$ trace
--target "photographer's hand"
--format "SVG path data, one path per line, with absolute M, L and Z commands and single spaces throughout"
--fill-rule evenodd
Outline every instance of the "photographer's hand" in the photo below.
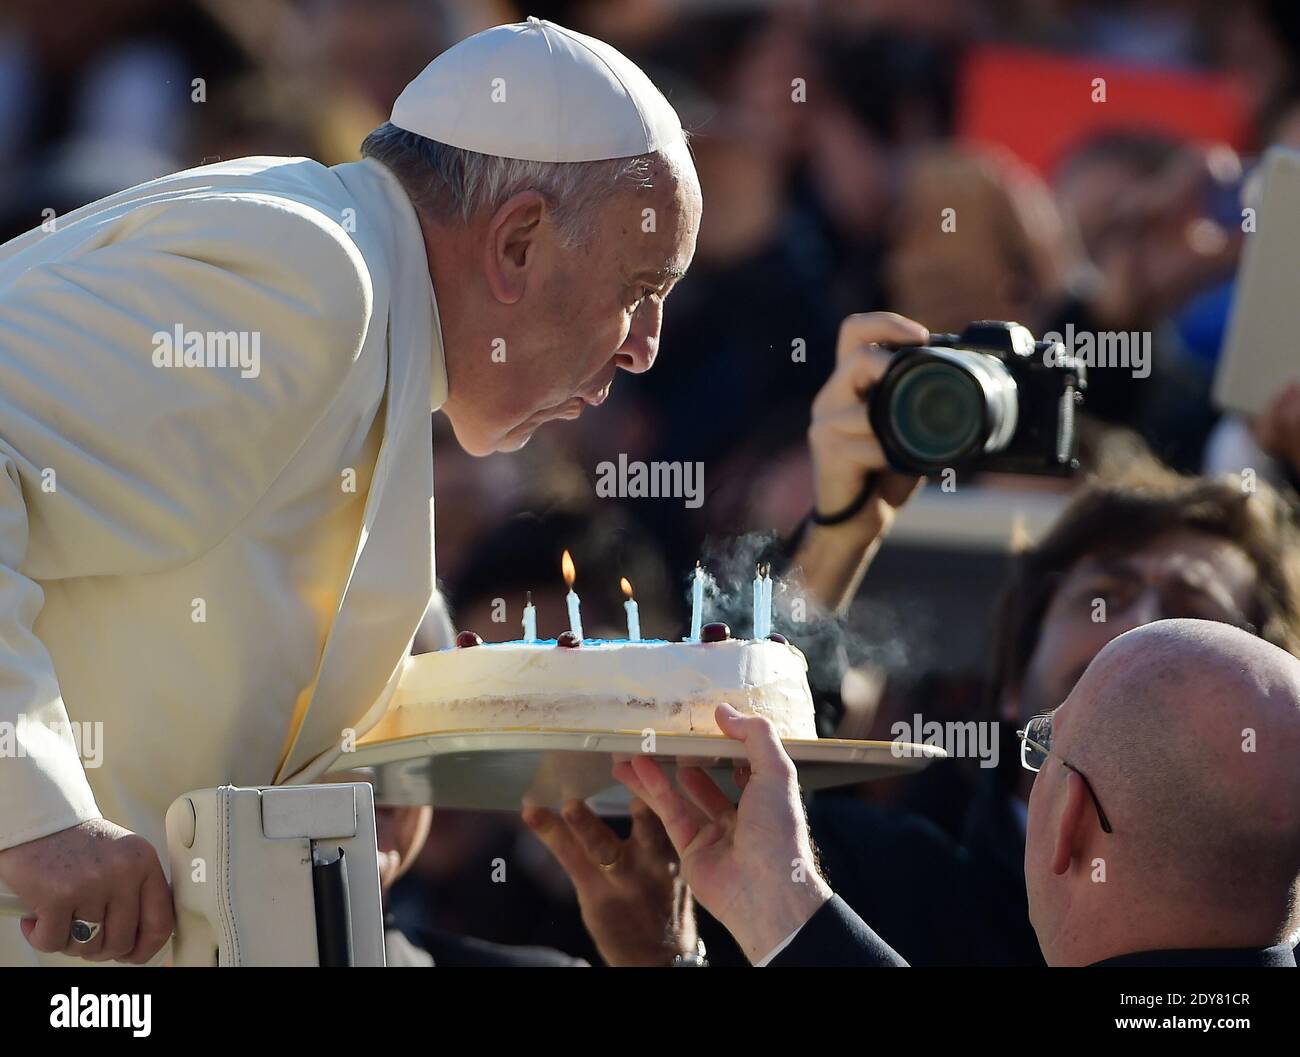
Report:
M 873 495 L 854 517 L 829 527 L 810 524 L 794 557 L 794 565 L 802 567 L 804 584 L 826 608 L 839 611 L 850 602 L 873 555 L 892 524 L 896 511 L 912 495 L 921 479 L 891 472 L 866 412 L 867 396 L 886 369 L 891 356 L 879 344 L 914 345 L 927 343 L 930 332 L 922 325 L 891 312 L 849 315 L 841 324 L 836 353 L 836 368 L 814 400 L 808 437 L 813 461 L 816 512 L 826 517 L 846 508 L 857 498 L 868 475 L 875 478 Z

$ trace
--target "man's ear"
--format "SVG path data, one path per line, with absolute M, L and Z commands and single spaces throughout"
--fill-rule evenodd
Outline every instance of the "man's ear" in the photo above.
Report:
M 394 822 L 394 848 L 400 855 L 399 877 L 407 871 L 423 849 L 430 831 L 433 809 L 427 806 L 404 806 L 388 809 L 397 812 Z
M 1081 851 L 1090 798 L 1085 783 L 1079 775 L 1067 769 L 1065 777 L 1064 803 L 1056 826 L 1051 864 L 1053 872 L 1058 875 L 1066 873 L 1075 857 Z
M 484 251 L 484 267 L 488 286 L 493 296 L 502 304 L 515 304 L 524 296 L 530 269 L 535 265 L 546 200 L 537 191 L 525 191 L 513 196 L 499 207 L 488 222 Z

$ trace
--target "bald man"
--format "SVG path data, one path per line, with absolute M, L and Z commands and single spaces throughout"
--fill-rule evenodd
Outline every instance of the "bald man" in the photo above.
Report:
M 1300 659 L 1229 624 L 1176 618 L 1154 622 L 1120 636 L 1100 651 L 1060 708 L 1032 720 L 1023 734 L 1025 767 L 1039 772 L 1030 797 L 1025 868 L 1033 924 L 1048 965 L 1228 965 L 1296 967 L 1291 947 L 1300 924 Z M 725 706 L 717 713 L 723 732 L 744 742 L 748 761 L 740 803 L 734 808 L 703 770 L 679 770 L 680 793 L 649 756 L 619 765 L 615 774 L 662 817 L 696 898 L 730 930 L 755 965 L 905 965 L 816 873 L 793 765 L 766 719 L 741 716 Z
M 1027 733 L 1047 732 L 1047 752 L 1030 796 L 1025 865 L 1031 920 L 1049 965 L 1082 965 L 1113 958 L 1129 964 L 1133 951 L 1186 951 L 1189 964 L 1215 963 L 1226 949 L 1258 950 L 1285 943 L 1300 924 L 1300 661 L 1273 645 L 1227 624 L 1187 619 L 1161 620 L 1124 634 L 1100 652 L 1065 703 L 1050 715 L 1031 721 Z M 1042 751 L 1030 745 L 1024 757 L 1039 763 Z M 1101 804 L 1114 831 L 1103 831 Z

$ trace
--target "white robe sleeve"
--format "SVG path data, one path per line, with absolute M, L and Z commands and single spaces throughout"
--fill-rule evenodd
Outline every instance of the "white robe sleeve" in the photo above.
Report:
M 364 260 L 342 229 L 322 213 L 277 199 L 203 193 L 142 206 L 111 221 L 50 236 L 28 266 L 0 287 L 0 848 L 21 844 L 100 815 L 67 726 L 67 715 L 49 653 L 34 630 L 44 597 L 40 583 L 80 576 L 128 575 L 185 564 L 218 544 L 264 495 L 345 386 L 369 325 L 373 293 Z M 154 336 L 179 326 L 190 331 L 257 331 L 261 367 L 256 377 L 242 377 L 240 369 L 158 367 Z M 94 701 L 78 704 L 78 712 L 93 720 Z
M 0 443 L 0 725 L 0 804 L 0 845 L 7 848 L 100 816 L 79 760 L 48 653 L 31 628 L 45 598 L 39 585 L 18 572 L 27 548 L 28 523 L 19 474 L 14 460 Z

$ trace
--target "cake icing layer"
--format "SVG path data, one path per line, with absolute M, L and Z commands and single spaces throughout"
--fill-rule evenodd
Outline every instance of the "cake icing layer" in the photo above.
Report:
M 492 643 L 409 657 L 388 711 L 366 741 L 456 730 L 527 729 L 577 729 L 720 734 L 712 713 L 725 701 L 742 712 L 769 716 L 783 737 L 816 738 L 805 656 L 795 646 L 771 641 L 729 640 L 715 643 L 641 642 L 585 640 L 580 648 L 560 648 L 553 641 Z

